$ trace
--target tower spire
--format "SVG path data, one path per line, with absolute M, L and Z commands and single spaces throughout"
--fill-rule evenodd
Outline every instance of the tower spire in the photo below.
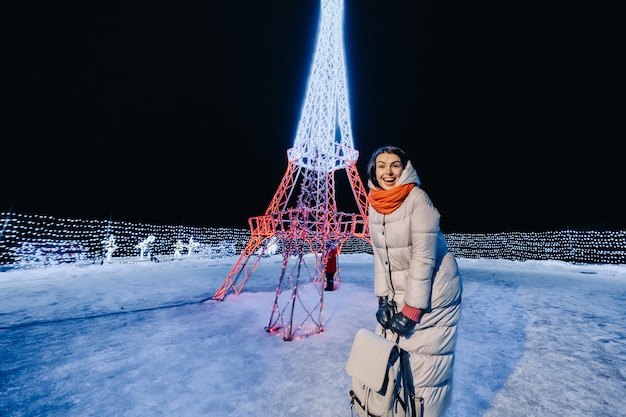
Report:
M 354 149 L 352 134 L 347 83 L 347 75 L 343 44 L 343 19 L 344 15 L 343 0 L 321 0 L 320 24 L 318 28 L 316 48 L 309 76 L 306 93 L 293 147 L 289 152 L 288 157 L 299 165 L 311 169 L 320 169 L 328 172 L 347 167 L 347 161 L 358 159 L 358 154 Z M 313 161 L 317 161 L 317 166 L 313 165 Z
M 351 129 L 346 70 L 343 43 L 343 0 L 321 0 L 321 10 L 315 50 L 304 101 L 293 147 L 287 151 L 288 166 L 280 184 L 264 215 L 249 218 L 251 237 L 235 265 L 212 299 L 222 301 L 231 293 L 239 294 L 254 271 L 268 248 L 278 241 L 283 258 L 282 267 L 271 317 L 266 328 L 268 332 L 282 331 L 285 340 L 292 340 L 297 333 L 317 333 L 323 331 L 322 312 L 324 289 L 324 271 L 331 243 L 341 247 L 345 241 L 351 238 L 363 239 L 370 243 L 367 216 L 368 199 L 356 167 L 359 152 L 354 149 Z M 355 200 L 358 213 L 349 213 L 338 211 L 335 195 L 335 172 L 345 170 Z

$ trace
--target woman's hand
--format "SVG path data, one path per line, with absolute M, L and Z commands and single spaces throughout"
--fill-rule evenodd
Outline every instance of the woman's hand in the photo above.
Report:
M 400 312 L 392 316 L 389 322 L 389 329 L 395 333 L 402 336 L 412 331 L 414 327 L 417 322 L 411 319 L 406 316 L 401 312 Z
M 384 329 L 389 329 L 389 325 L 392 318 L 396 311 L 394 302 L 389 300 L 387 296 L 379 297 L 379 306 L 376 316 L 377 320 L 381 325 Z

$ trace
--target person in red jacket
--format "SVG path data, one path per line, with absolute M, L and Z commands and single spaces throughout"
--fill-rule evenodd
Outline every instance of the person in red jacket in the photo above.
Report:
M 335 243 L 330 243 L 325 272 L 326 282 L 325 291 L 334 291 L 334 279 L 337 269 L 337 247 Z

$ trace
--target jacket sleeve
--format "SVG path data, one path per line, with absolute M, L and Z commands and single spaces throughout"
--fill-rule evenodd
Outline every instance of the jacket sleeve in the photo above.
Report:
M 411 259 L 407 279 L 407 285 L 404 302 L 413 308 L 428 309 L 430 304 L 433 271 L 437 256 L 437 240 L 440 216 L 438 211 L 432 204 L 428 196 L 423 190 L 419 190 L 419 194 L 412 208 L 410 217 L 411 229 Z

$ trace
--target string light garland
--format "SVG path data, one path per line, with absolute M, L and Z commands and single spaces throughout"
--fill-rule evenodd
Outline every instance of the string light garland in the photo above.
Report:
M 0 213 L 2 228 L 0 232 L 0 270 L 28 267 L 42 267 L 66 263 L 126 262 L 157 261 L 192 258 L 214 258 L 239 255 L 250 238 L 250 230 L 244 229 L 142 224 L 121 221 L 66 219 L 42 215 L 30 215 L 15 213 Z M 456 256 L 463 258 L 505 259 L 518 261 L 533 260 L 555 260 L 573 263 L 626 264 L 626 231 L 592 231 L 564 230 L 539 232 L 509 232 L 486 234 L 446 234 L 446 240 Z M 342 253 L 372 253 L 371 247 L 361 239 L 347 239 L 342 248 Z M 282 253 L 278 244 L 273 253 Z
M 626 231 L 582 231 L 569 229 L 561 231 L 529 232 L 508 232 L 488 234 L 447 234 L 446 239 L 451 249 L 457 257 L 468 258 L 480 258 L 513 260 L 517 261 L 536 260 L 555 260 L 573 263 L 626 264 Z
M 15 213 L 0 213 L 3 225 L 0 235 L 0 269 L 27 267 L 41 267 L 65 263 L 128 262 L 173 260 L 177 241 L 187 242 L 180 253 L 186 258 L 235 256 L 242 250 L 249 238 L 249 231 L 241 229 L 143 224 L 120 221 L 68 219 L 42 215 L 30 215 Z

